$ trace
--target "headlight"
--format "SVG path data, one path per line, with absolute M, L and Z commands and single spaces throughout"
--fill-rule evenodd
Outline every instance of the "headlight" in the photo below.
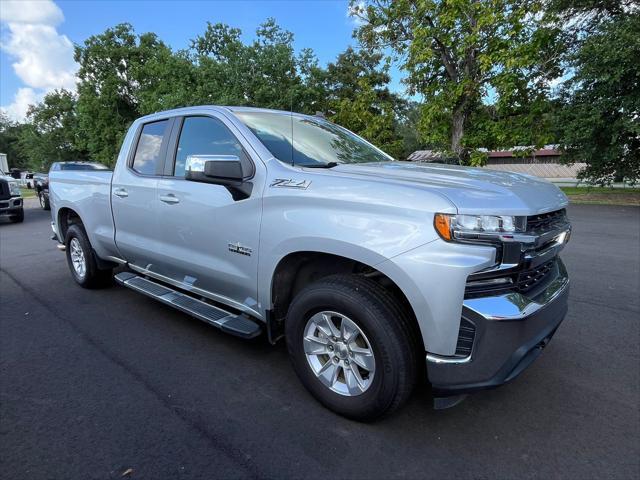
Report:
M 20 196 L 21 194 L 20 188 L 18 183 L 16 182 L 9 182 L 9 188 L 11 197 L 12 196 Z
M 439 235 L 446 241 L 465 240 L 489 240 L 496 239 L 501 236 L 507 236 L 511 234 L 524 232 L 526 228 L 526 216 L 467 215 L 445 214 L 437 213 L 434 218 L 434 226 Z

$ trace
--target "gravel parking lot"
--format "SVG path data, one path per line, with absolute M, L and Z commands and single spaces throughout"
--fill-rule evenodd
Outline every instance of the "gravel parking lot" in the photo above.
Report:
M 22 224 L 0 224 L 0 477 L 5 478 L 171 478 L 419 478 L 639 478 L 640 472 L 640 349 L 640 208 L 579 205 L 568 210 L 574 226 L 573 237 L 563 255 L 572 279 L 570 311 L 563 325 L 538 361 L 511 385 L 472 396 L 455 408 L 444 411 L 431 410 L 427 388 L 416 391 L 409 405 L 397 414 L 374 424 L 359 424 L 339 417 L 321 407 L 301 386 L 288 362 L 284 346 L 270 347 L 264 339 L 244 342 L 122 287 L 90 292 L 77 287 L 70 277 L 64 257 L 50 239 L 49 214 L 32 206 Z

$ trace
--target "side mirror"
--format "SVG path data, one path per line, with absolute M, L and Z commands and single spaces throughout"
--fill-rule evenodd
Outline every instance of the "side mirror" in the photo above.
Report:
M 237 185 L 243 182 L 243 176 L 242 165 L 238 156 L 232 155 L 202 155 L 187 157 L 185 167 L 185 180 L 223 185 Z

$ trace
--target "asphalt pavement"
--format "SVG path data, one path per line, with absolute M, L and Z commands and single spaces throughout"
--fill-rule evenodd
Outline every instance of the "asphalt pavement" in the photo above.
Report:
M 0 223 L 0 479 L 207 478 L 320 478 L 325 479 L 465 478 L 640 478 L 640 208 L 575 205 L 568 210 L 574 226 L 572 238 L 563 255 L 572 280 L 569 315 L 539 359 L 513 383 L 498 389 L 475 394 L 453 409 L 432 411 L 428 389 L 418 389 L 405 409 L 372 425 L 345 420 L 320 406 L 301 386 L 288 362 L 284 345 L 272 347 L 263 339 L 245 342 L 120 286 L 92 291 L 81 289 L 72 281 L 64 256 L 50 239 L 49 214 L 31 203 L 23 224 Z

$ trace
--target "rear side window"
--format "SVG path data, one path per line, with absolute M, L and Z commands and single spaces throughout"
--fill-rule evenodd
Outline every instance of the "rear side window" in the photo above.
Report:
M 237 156 L 242 163 L 244 175 L 248 177 L 252 172 L 252 165 L 238 140 L 233 134 L 220 120 L 209 117 L 185 117 L 177 147 L 174 176 L 184 178 L 186 161 L 189 156 L 204 157 L 215 155 L 230 155 Z
M 146 175 L 155 175 L 158 170 L 159 163 L 161 162 L 161 153 L 163 140 L 165 131 L 168 124 L 168 120 L 163 120 L 144 125 L 138 141 L 132 167 L 136 172 Z

